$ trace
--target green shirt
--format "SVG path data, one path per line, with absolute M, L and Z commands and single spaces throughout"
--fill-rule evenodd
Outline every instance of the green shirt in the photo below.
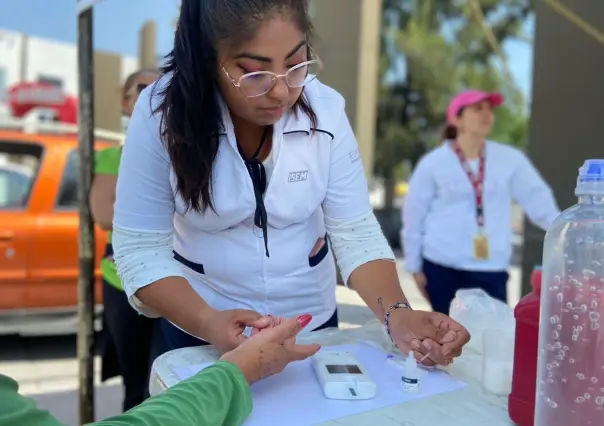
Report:
M 107 148 L 96 153 L 95 158 L 95 174 L 118 175 L 119 168 L 122 150 L 122 146 Z M 122 286 L 121 281 L 117 273 L 116 266 L 112 259 L 103 258 L 100 264 L 102 276 L 109 284 L 122 291 Z M 108 231 L 108 243 L 111 243 L 112 237 L 112 233 Z
M 159 395 L 149 399 L 140 405 L 121 415 L 93 423 L 94 426 L 161 426 L 165 425 L 176 426 L 202 425 L 207 426 L 238 426 L 248 417 L 252 410 L 252 402 L 250 388 L 240 370 L 234 365 L 225 361 L 219 361 L 191 378 L 178 384 Z M 34 400 L 20 395 L 15 381 L 6 376 L 0 375 L 0 426 L 64 426 L 46 411 L 37 408 Z

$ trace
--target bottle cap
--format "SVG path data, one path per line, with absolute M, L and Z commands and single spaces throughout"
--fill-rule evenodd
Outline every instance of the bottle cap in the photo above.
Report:
M 581 182 L 596 181 L 604 181 L 604 159 L 590 159 L 585 161 L 583 165 L 579 170 L 579 179 Z
M 408 355 L 404 363 L 404 376 L 408 378 L 412 378 L 419 379 L 419 369 L 417 361 L 412 350 L 410 350 Z
M 604 194 L 604 159 L 587 159 L 579 169 L 575 194 L 578 195 L 599 195 Z

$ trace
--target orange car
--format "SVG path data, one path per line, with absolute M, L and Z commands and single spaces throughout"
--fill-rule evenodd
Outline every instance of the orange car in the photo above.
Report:
M 77 192 L 78 170 L 77 133 L 44 132 L 40 127 L 36 132 L 26 132 L 21 129 L 0 129 L 0 334 L 40 335 L 70 333 L 75 331 L 77 323 L 78 235 L 79 218 Z M 102 257 L 106 243 L 105 233 L 96 228 L 96 261 Z M 101 300 L 100 270 L 96 269 L 96 298 L 98 304 Z M 98 140 L 94 149 L 101 149 L 117 142 Z

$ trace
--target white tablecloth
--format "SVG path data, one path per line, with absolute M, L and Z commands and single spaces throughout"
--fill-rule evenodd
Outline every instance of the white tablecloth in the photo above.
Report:
M 392 426 L 507 426 L 513 425 L 507 413 L 507 397 L 501 397 L 489 394 L 468 374 L 461 369 L 450 368 L 449 372 L 456 377 L 468 383 L 466 387 L 457 391 L 391 406 L 324 423 L 324 426 L 365 426 L 369 425 Z M 158 358 L 153 365 L 150 384 L 150 392 L 153 396 L 178 383 L 180 379 L 174 371 L 180 367 L 211 362 L 217 360 L 217 353 L 209 346 L 175 350 L 165 354 Z M 339 345 L 362 341 L 375 343 L 389 352 L 394 348 L 377 321 L 373 321 L 362 327 L 344 330 L 333 329 L 310 333 L 297 339 L 302 343 L 306 341 L 318 343 L 324 345 Z

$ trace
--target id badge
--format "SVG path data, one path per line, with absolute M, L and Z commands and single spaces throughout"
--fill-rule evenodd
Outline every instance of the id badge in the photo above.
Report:
M 487 236 L 483 234 L 479 234 L 473 237 L 473 241 L 474 255 L 475 259 L 480 260 L 485 260 L 489 259 L 489 242 Z

